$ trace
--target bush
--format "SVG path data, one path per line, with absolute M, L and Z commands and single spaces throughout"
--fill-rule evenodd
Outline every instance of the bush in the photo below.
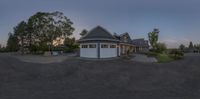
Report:
M 65 53 L 73 52 L 74 50 L 74 48 L 65 48 L 64 50 L 64 54 Z
M 5 48 L 0 48 L 0 53 L 5 53 L 9 51 Z
M 162 53 L 167 50 L 167 48 L 165 44 L 166 43 L 157 43 L 156 48 L 156 52 L 158 53 Z
M 174 49 L 169 52 L 169 53 L 171 57 L 175 59 L 179 59 L 183 58 L 184 54 L 182 51 L 175 49 Z

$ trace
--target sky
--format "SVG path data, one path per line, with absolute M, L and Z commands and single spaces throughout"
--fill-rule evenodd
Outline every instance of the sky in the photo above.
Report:
M 116 33 L 121 34 L 125 32 L 129 33 L 132 39 L 143 38 L 148 39 L 148 32 L 150 32 L 155 28 L 159 28 L 160 31 L 159 36 L 159 42 L 164 42 L 168 47 L 173 48 L 177 47 L 182 43 L 186 45 L 192 40 L 194 44 L 196 43 L 200 43 L 200 0 L 0 0 L 0 44 L 5 45 L 8 37 L 8 33 L 13 31 L 13 27 L 17 25 L 21 21 L 26 20 L 35 13 L 40 11 L 45 12 L 49 12 L 58 11 L 62 12 L 74 23 L 73 26 L 76 29 L 73 35 L 77 39 L 79 39 L 79 33 L 84 29 L 89 30 L 99 25 L 105 28 L 112 33 Z

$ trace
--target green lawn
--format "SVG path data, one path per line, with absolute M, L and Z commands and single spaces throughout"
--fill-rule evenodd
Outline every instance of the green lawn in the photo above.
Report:
M 170 62 L 175 60 L 167 54 L 157 54 L 157 56 L 156 57 L 159 63 Z

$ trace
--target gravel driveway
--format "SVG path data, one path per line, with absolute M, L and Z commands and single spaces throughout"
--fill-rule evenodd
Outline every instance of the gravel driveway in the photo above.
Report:
M 186 55 L 184 59 L 175 62 L 167 63 L 139 63 L 128 60 L 123 59 L 109 60 L 100 61 L 94 60 L 93 61 L 87 60 L 83 60 L 75 58 L 71 58 L 67 59 L 63 62 L 59 63 L 43 64 L 22 62 L 15 58 L 0 54 L 0 99 L 200 99 L 200 55 L 191 55 L 193 54 Z

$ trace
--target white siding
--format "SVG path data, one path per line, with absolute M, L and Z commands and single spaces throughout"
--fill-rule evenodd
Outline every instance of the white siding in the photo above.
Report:
M 106 58 L 117 57 L 117 49 L 117 44 L 110 43 L 101 43 L 100 46 L 100 58 Z M 101 45 L 103 44 L 107 44 L 108 46 L 108 48 L 101 48 Z M 116 48 L 110 48 L 110 45 L 115 45 L 116 47 Z
M 98 58 L 98 55 L 97 52 L 98 54 L 97 49 L 98 48 L 97 43 L 82 43 L 84 44 L 80 44 L 80 57 L 94 58 Z M 89 48 L 89 44 L 96 44 L 96 48 Z M 82 45 L 88 45 L 88 48 L 82 48 Z

